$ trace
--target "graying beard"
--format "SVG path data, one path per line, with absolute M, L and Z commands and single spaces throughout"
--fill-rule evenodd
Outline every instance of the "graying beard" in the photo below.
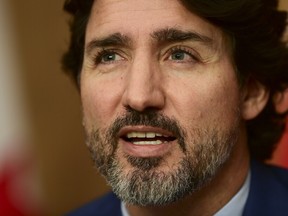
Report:
M 117 150 L 117 144 L 111 133 L 97 130 L 87 135 L 87 145 L 91 153 L 93 161 L 100 172 L 108 181 L 116 195 L 123 201 L 129 204 L 145 206 L 154 206 L 165 205 L 176 201 L 200 189 L 211 180 L 216 173 L 227 160 L 230 156 L 231 150 L 237 140 L 236 128 L 239 126 L 236 122 L 235 127 L 226 132 L 216 131 L 215 129 L 205 130 L 193 129 L 190 135 L 194 139 L 193 143 L 184 143 L 184 137 L 181 138 L 182 145 L 188 149 L 182 149 L 185 156 L 178 164 L 178 168 L 165 173 L 157 170 L 163 159 L 161 158 L 144 158 L 126 157 L 126 160 L 134 167 L 130 172 L 125 174 L 115 153 Z
M 192 192 L 190 188 L 195 188 L 195 181 L 190 174 L 189 167 L 189 161 L 182 161 L 182 164 L 178 170 L 169 173 L 165 173 L 160 171 L 152 170 L 148 170 L 144 171 L 139 169 L 135 169 L 131 172 L 124 176 L 119 167 L 116 161 L 108 172 L 107 179 L 111 186 L 115 194 L 119 196 L 122 201 L 129 204 L 144 206 L 155 206 L 164 205 L 168 203 L 174 202 L 179 199 Z
M 157 167 L 160 163 L 162 159 L 162 157 L 150 157 L 144 158 L 134 157 L 129 155 L 125 155 L 125 157 L 130 164 L 134 167 L 138 169 L 143 171 L 147 171 Z
M 133 162 L 135 166 L 133 170 L 126 175 L 122 173 L 123 168 L 119 164 L 116 158 L 114 158 L 106 177 L 114 192 L 116 194 L 126 203 L 134 205 L 147 206 L 159 206 L 168 204 L 176 201 L 200 189 L 212 179 L 215 174 L 221 167 L 229 157 L 233 145 L 236 140 L 234 135 L 229 136 L 221 146 L 224 148 L 214 147 L 220 137 L 214 134 L 213 139 L 206 142 L 206 145 L 199 145 L 193 155 L 187 156 L 179 163 L 177 170 L 172 170 L 167 173 L 155 170 L 155 165 L 161 163 L 162 159 L 160 158 L 147 158 L 143 159 L 139 158 Z

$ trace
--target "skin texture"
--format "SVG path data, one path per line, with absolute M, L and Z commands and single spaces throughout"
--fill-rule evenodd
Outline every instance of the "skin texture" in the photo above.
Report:
M 131 215 L 175 215 L 182 208 L 182 215 L 210 215 L 216 212 L 227 203 L 243 184 L 249 168 L 249 158 L 246 141 L 245 120 L 253 118 L 259 114 L 267 102 L 268 93 L 261 85 L 252 81 L 240 89 L 234 67 L 232 63 L 229 41 L 219 29 L 188 11 L 178 1 L 170 0 L 158 0 L 154 1 L 140 0 L 96 0 L 93 6 L 86 32 L 84 61 L 80 79 L 81 94 L 83 109 L 83 123 L 87 136 L 87 144 L 93 154 L 103 155 L 103 160 L 108 162 L 107 155 L 115 157 L 116 163 L 121 169 L 122 176 L 128 175 L 137 168 L 127 159 L 127 155 L 136 158 L 162 158 L 152 170 L 157 173 L 169 173 L 178 168 L 180 163 L 188 155 L 192 157 L 193 163 L 197 164 L 196 152 L 200 147 L 205 149 L 202 155 L 213 155 L 213 149 L 205 152 L 206 137 L 211 137 L 217 132 L 219 139 L 212 145 L 223 154 L 223 162 L 215 169 L 215 173 L 196 191 L 172 203 L 167 203 L 165 207 L 129 205 L 128 210 Z M 124 125 L 113 138 L 115 142 L 113 147 L 109 140 L 109 130 L 117 118 L 127 115 L 128 109 L 143 113 L 148 110 L 152 110 L 176 121 L 185 135 L 184 151 L 179 143 L 179 139 L 157 146 L 136 146 L 120 138 L 133 131 L 156 132 L 171 136 L 176 135 L 166 128 L 148 125 Z M 185 33 L 186 39 L 171 39 L 171 32 Z M 102 174 L 106 175 L 107 170 L 101 166 Z M 192 33 L 193 37 L 187 38 L 187 32 Z

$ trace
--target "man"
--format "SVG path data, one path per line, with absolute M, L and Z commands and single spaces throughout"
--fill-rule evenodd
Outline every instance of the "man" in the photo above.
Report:
M 288 83 L 287 64 L 288 51 L 281 39 L 285 28 L 286 13 L 277 11 L 277 0 L 236 0 L 232 1 L 172 0 L 157 0 L 153 1 L 141 0 L 71 0 L 65 2 L 65 10 L 75 15 L 71 24 L 72 38 L 69 50 L 63 58 L 64 68 L 72 74 L 80 90 L 83 108 L 83 123 L 86 133 L 86 142 L 96 166 L 112 187 L 113 193 L 91 203 L 72 213 L 71 215 L 129 215 L 133 216 L 162 215 L 288 215 L 288 173 L 281 169 L 267 166 L 255 161 L 263 161 L 270 157 L 284 129 L 286 110 L 278 107 Z

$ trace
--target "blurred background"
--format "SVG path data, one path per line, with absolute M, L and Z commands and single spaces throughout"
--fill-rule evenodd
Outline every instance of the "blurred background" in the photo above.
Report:
M 69 40 L 69 35 L 67 23 L 68 17 L 62 10 L 63 0 L 38 1 L 34 0 L 0 0 L 0 215 L 21 216 L 61 215 L 106 192 L 108 188 L 105 182 L 92 166 L 89 155 L 83 141 L 83 131 L 81 125 L 81 111 L 79 95 L 71 80 L 61 70 L 60 60 L 62 53 L 66 50 Z M 280 145 L 275 153 L 272 163 L 288 167 L 288 133 L 285 133 Z M 282 0 L 280 5 L 282 9 L 288 10 L 288 0 Z

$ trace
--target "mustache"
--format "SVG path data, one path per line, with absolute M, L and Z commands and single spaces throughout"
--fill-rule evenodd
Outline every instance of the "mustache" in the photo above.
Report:
M 112 124 L 108 130 L 108 135 L 111 139 L 116 139 L 121 129 L 126 126 L 134 126 L 141 125 L 155 127 L 163 129 L 168 131 L 172 133 L 175 137 L 177 140 L 180 146 L 185 153 L 186 149 L 186 146 L 184 141 L 185 133 L 176 119 L 167 116 L 162 113 L 160 113 L 156 110 L 147 110 L 140 112 L 133 109 L 127 109 L 127 111 L 124 115 L 117 118 L 115 120 Z M 113 142 L 113 140 L 111 140 L 110 144 L 111 143 L 115 143 L 112 145 L 117 145 L 117 141 Z

